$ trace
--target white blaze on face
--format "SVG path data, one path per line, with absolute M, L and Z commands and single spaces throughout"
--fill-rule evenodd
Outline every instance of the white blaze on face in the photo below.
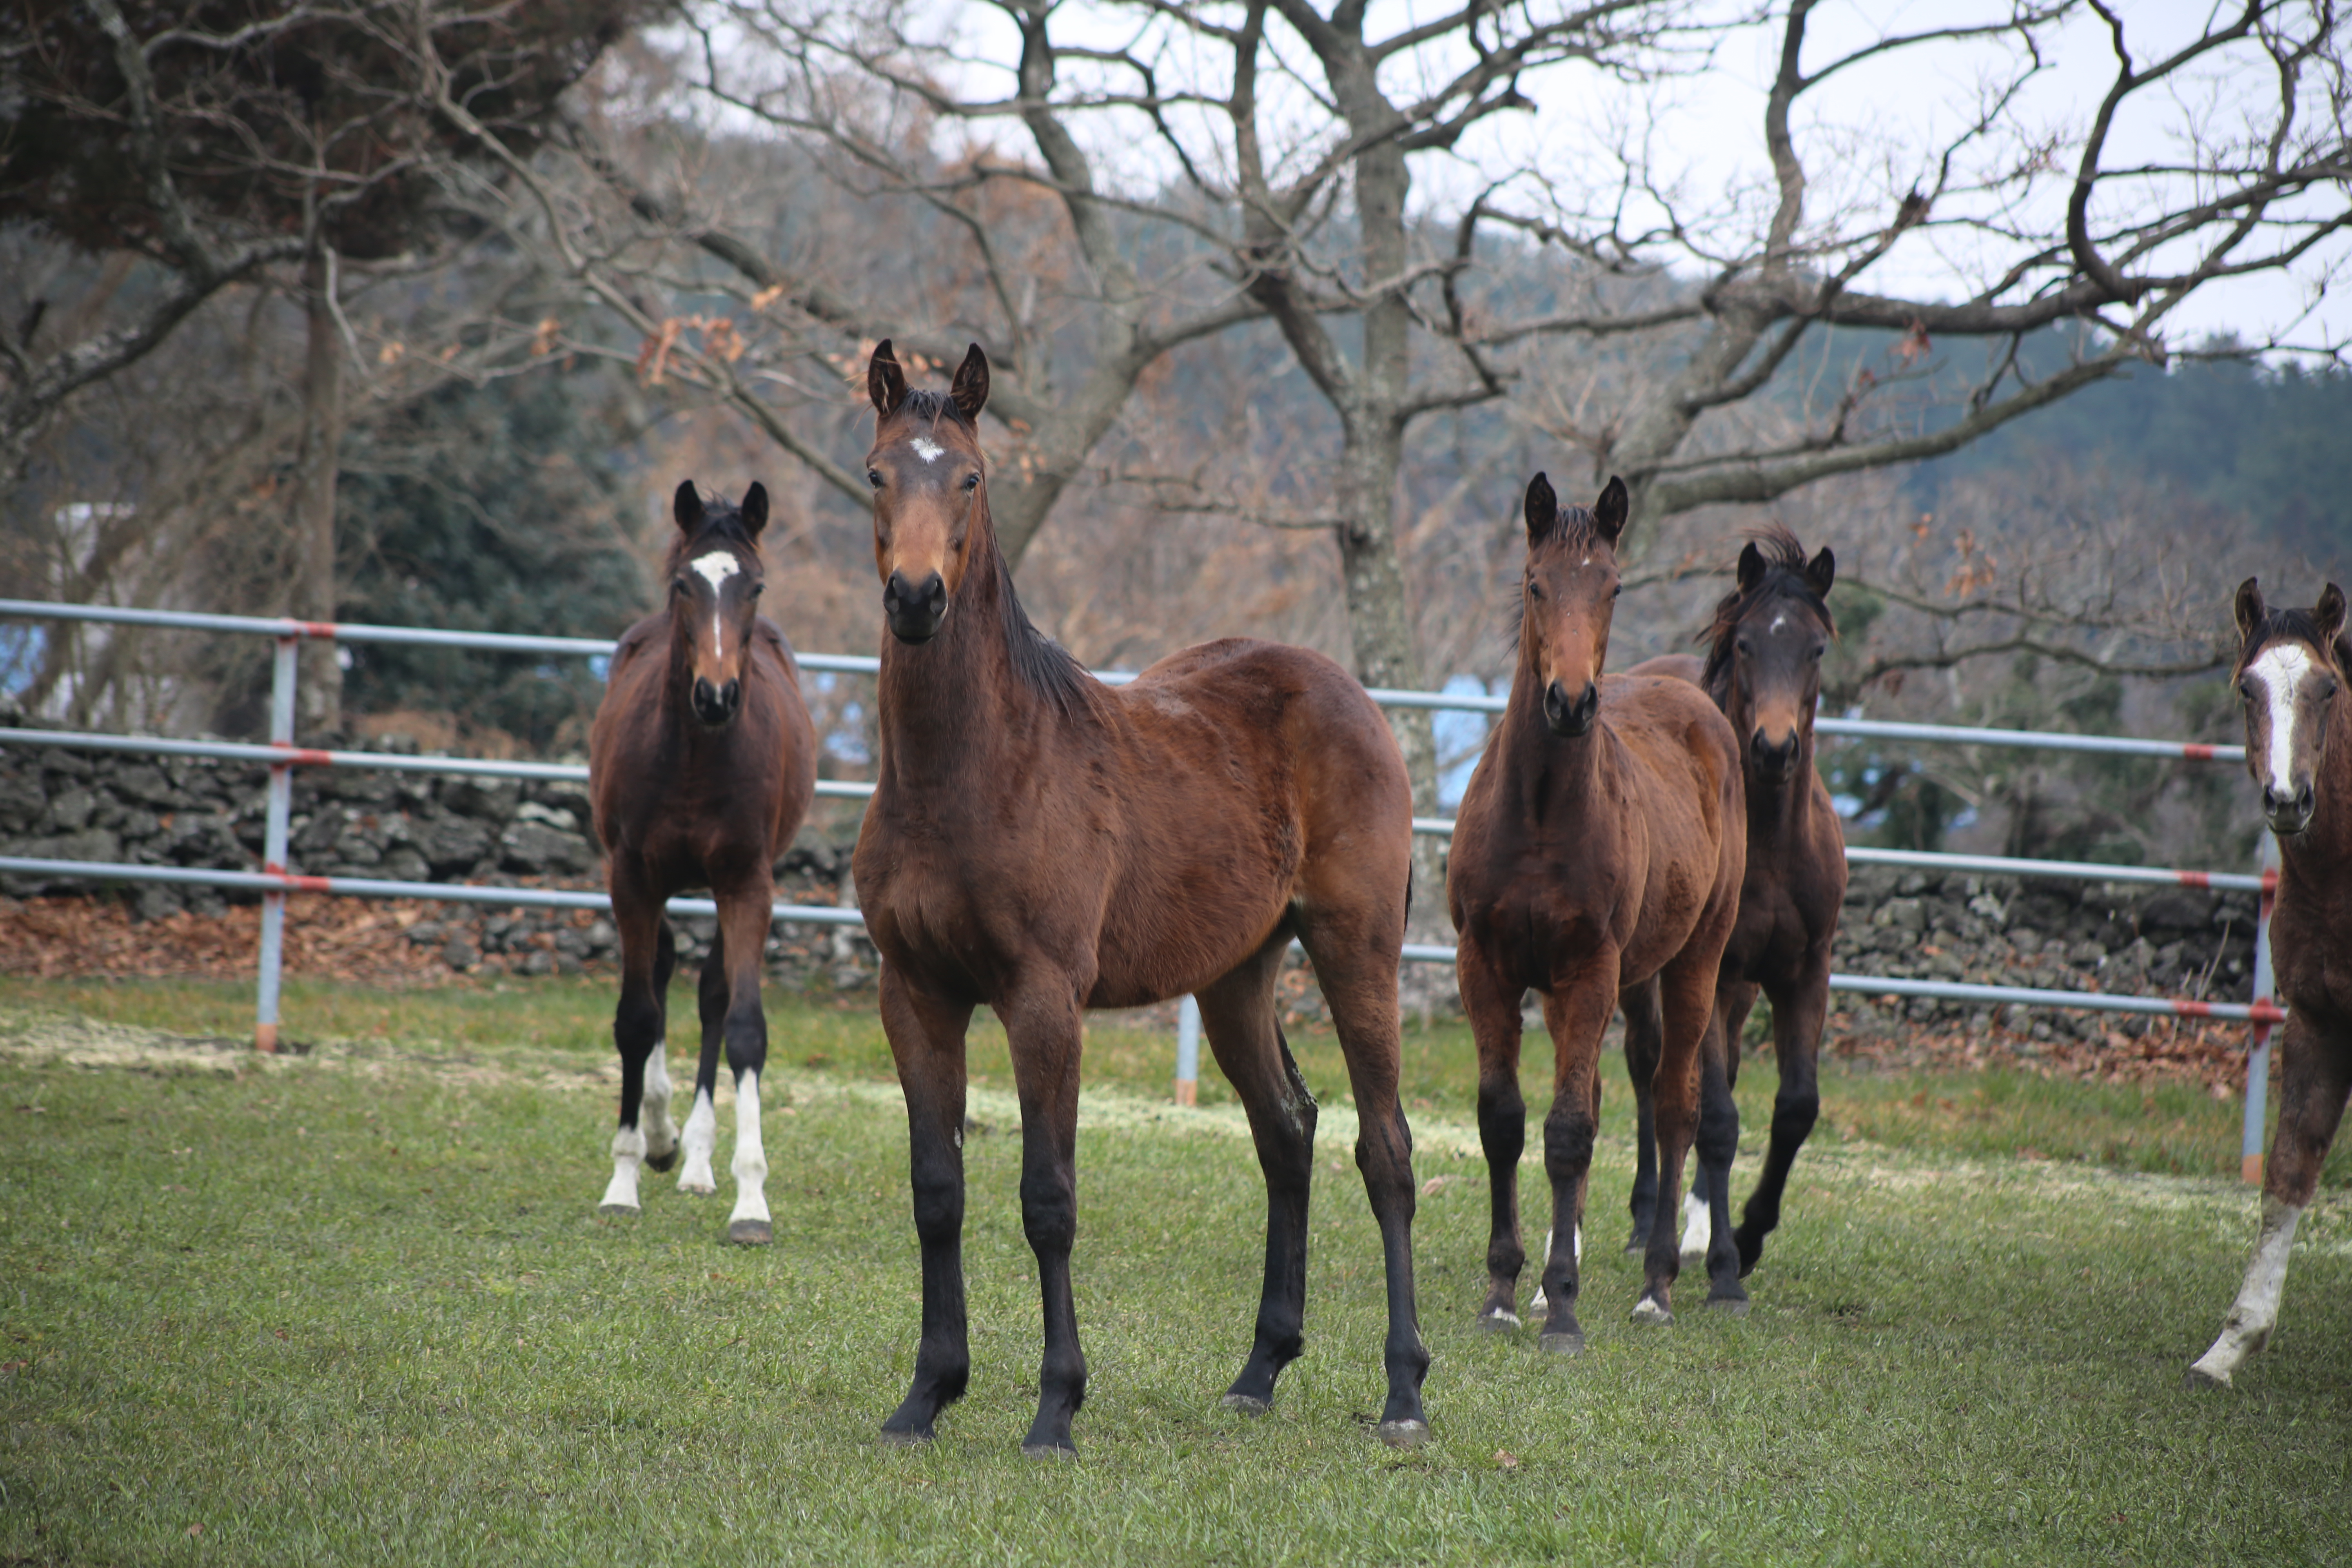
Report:
M 933 462 L 945 454 L 945 448 L 922 437 L 915 437 L 910 443 L 918 456 L 928 464 Z
M 726 552 L 713 552 L 697 558 L 688 566 L 710 584 L 715 596 L 720 593 L 727 579 L 741 571 L 741 566 L 734 555 Z M 713 656 L 723 655 L 723 640 L 719 611 L 714 607 L 713 626 Z
M 2267 701 L 2270 725 L 2268 755 L 2263 759 L 2269 774 L 2262 782 L 2279 796 L 2290 795 L 2296 690 L 2314 663 L 2305 649 L 2297 644 L 2282 642 L 2265 649 L 2247 668 L 2247 674 L 2261 685 Z

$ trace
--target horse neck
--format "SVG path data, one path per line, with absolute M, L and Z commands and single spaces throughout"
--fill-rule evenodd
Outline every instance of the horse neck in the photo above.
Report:
M 881 768 L 901 773 L 968 773 L 976 758 L 1002 751 L 1009 735 L 1030 729 L 1048 713 L 1050 706 L 1025 686 L 1013 668 L 1004 629 L 1009 579 L 984 505 L 971 525 L 971 558 L 943 625 L 928 643 L 908 646 L 884 628 L 877 696 Z
M 1523 630 L 1519 660 L 1498 731 L 1497 743 L 1503 755 L 1516 763 L 1508 775 L 1517 780 L 1527 797 L 1521 804 L 1531 811 L 1565 792 L 1581 795 L 1593 789 L 1599 777 L 1606 720 L 1597 716 L 1592 729 L 1581 737 L 1563 737 L 1553 733 L 1543 713 L 1543 679 Z

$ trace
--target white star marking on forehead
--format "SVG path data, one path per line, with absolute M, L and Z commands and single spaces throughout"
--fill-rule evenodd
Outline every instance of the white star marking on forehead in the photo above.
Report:
M 701 575 L 709 583 L 715 592 L 721 589 L 726 579 L 741 572 L 741 566 L 734 555 L 725 552 L 711 552 L 690 562 L 690 569 Z
M 1768 630 L 1771 633 L 1777 633 L 1783 629 L 1787 623 L 1787 616 L 1783 613 L 1777 616 Z
M 945 448 L 922 437 L 912 437 L 911 444 L 917 454 L 927 463 L 933 462 L 944 454 Z

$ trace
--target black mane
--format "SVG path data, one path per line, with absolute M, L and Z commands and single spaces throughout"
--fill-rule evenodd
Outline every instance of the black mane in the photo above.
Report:
M 1010 662 L 1018 678 L 1035 694 L 1067 712 L 1075 703 L 1084 705 L 1096 681 L 1069 651 L 1034 627 L 1017 598 L 1008 563 L 994 542 L 992 528 L 987 556 L 993 569 L 1001 636 Z
M 1738 626 L 1757 605 L 1774 600 L 1794 600 L 1813 613 L 1832 637 L 1837 634 L 1834 618 L 1823 596 L 1815 591 L 1806 574 L 1807 557 L 1800 540 L 1786 527 L 1774 522 L 1748 535 L 1765 558 L 1766 571 L 1750 590 L 1736 588 L 1717 603 L 1711 620 L 1696 639 L 1709 643 L 1700 684 L 1714 695 L 1729 668 Z

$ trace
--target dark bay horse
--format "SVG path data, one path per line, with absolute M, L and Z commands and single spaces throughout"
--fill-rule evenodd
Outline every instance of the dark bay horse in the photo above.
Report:
M 673 893 L 708 886 L 719 905 L 719 929 L 698 987 L 702 1038 L 693 1108 L 684 1129 L 681 1191 L 713 1194 L 716 1070 L 722 1040 L 737 1089 L 737 1142 L 732 1171 L 739 1193 L 727 1234 L 733 1242 L 761 1245 L 772 1239 L 758 1092 L 767 1038 L 759 986 L 772 905 L 772 865 L 788 847 L 814 797 L 816 742 L 792 652 L 778 627 L 756 613 L 765 574 L 757 541 L 769 515 L 764 487 L 752 483 L 740 507 L 701 500 L 690 480 L 676 491 L 667 606 L 634 625 L 620 640 L 589 741 L 593 826 L 608 855 L 608 879 L 624 972 L 614 1031 L 624 1070 L 613 1177 L 602 1202 L 603 1213 L 637 1213 L 640 1164 L 667 1172 L 679 1150 L 666 1062 L 666 996 L 677 953 L 663 908 Z
M 1848 878 L 1842 830 L 1826 785 L 1814 769 L 1814 714 L 1819 702 L 1822 658 L 1836 631 L 1825 597 L 1834 580 L 1834 556 L 1825 547 L 1809 561 L 1794 534 L 1774 526 L 1746 544 L 1738 561 L 1735 588 L 1715 608 L 1706 657 L 1671 656 L 1643 661 L 1627 673 L 1683 678 L 1701 686 L 1744 739 L 1747 858 L 1738 920 L 1726 951 L 1709 1040 L 1725 1047 L 1702 1064 L 1701 1125 L 1727 1119 L 1736 1147 L 1738 1114 L 1731 1097 L 1739 1064 L 1739 1040 L 1759 990 L 1770 1003 L 1780 1073 L 1765 1166 L 1736 1231 L 1729 1225 L 1727 1173 L 1702 1160 L 1681 1250 L 1708 1254 L 1712 1302 L 1736 1304 L 1746 1298 L 1738 1279 L 1752 1270 L 1779 1216 L 1787 1176 L 1819 1114 L 1818 1049 L 1828 1005 L 1832 950 Z M 1627 1011 L 1626 1058 L 1639 1109 L 1639 1170 L 1633 1194 L 1631 1252 L 1644 1248 L 1652 1228 L 1658 1184 L 1650 1086 L 1661 1047 L 1656 1003 L 1647 996 Z M 1732 1237 L 1731 1253 L 1712 1244 L 1725 1234 Z
M 1039 1268 L 1045 1332 L 1037 1410 L 1024 1452 L 1065 1457 L 1087 1382 L 1072 1300 L 1070 1258 L 1076 1226 L 1075 1144 L 1084 1013 L 1195 993 L 1214 1055 L 1246 1110 L 1269 1193 L 1265 1272 L 1254 1346 L 1225 1402 L 1247 1414 L 1267 1410 L 1280 1370 L 1300 1353 L 1316 1106 L 1276 1026 L 1273 987 L 1293 935 L 1311 957 L 1346 1056 L 1360 1128 L 1356 1154 L 1383 1242 L 1388 1305 L 1382 1437 L 1411 1445 L 1427 1433 L 1420 1390 L 1429 1360 L 1417 1329 L 1410 1241 L 1415 1202 L 1409 1130 L 1399 1103 L 1398 972 L 1408 892 L 1412 798 L 1401 755 L 1378 710 L 1343 668 L 1308 650 L 1232 638 L 1171 655 L 1121 689 L 1102 686 L 1026 620 L 993 533 L 977 423 L 988 393 L 988 361 L 974 344 L 944 397 L 909 389 L 887 341 L 869 361 L 876 563 L 884 584 L 877 780 L 853 868 L 871 937 L 882 953 L 880 1010 L 908 1104 L 913 1207 L 922 1261 L 921 1333 L 910 1390 L 883 1428 L 887 1440 L 922 1442 L 966 1385 L 970 1367 L 961 1256 L 967 1025 L 976 1005 L 990 1005 L 1006 1028 L 1023 1121 L 1022 1217 Z
M 1620 999 L 1657 989 L 1664 1043 L 1654 1090 L 1664 1199 L 1651 1234 L 1637 1321 L 1671 1321 L 1670 1288 L 1680 1265 L 1675 1216 L 1683 1162 L 1696 1130 L 1705 1161 L 1727 1166 L 1730 1151 L 1707 1144 L 1719 1129 L 1697 1124 L 1698 1069 L 1724 952 L 1737 915 L 1746 846 L 1739 743 L 1728 721 L 1697 688 L 1679 679 L 1602 675 L 1619 574 L 1614 549 L 1627 522 L 1628 491 L 1612 477 L 1593 509 L 1561 508 L 1540 473 L 1526 493 L 1528 547 L 1517 669 L 1504 718 L 1490 735 L 1457 815 L 1448 877 L 1449 909 L 1458 933 L 1456 974 L 1479 1054 L 1478 1121 L 1491 1180 L 1490 1286 L 1480 1321 L 1493 1326 L 1517 1326 L 1516 1285 L 1525 1258 L 1517 1228 L 1517 1173 L 1525 1140 L 1525 1108 L 1517 1080 L 1523 994 L 1538 989 L 1555 1048 L 1555 1096 L 1543 1130 L 1555 1224 L 1540 1280 L 1549 1312 L 1540 1338 L 1545 1349 L 1573 1353 L 1584 1342 L 1574 1313 L 1580 1269 L 1575 1243 L 1597 1126 L 1601 1037 Z
M 2343 689 L 2352 672 L 2352 638 L 2346 636 L 2346 599 L 2339 586 L 2328 583 L 2314 609 L 2267 609 L 2254 578 L 2237 590 L 2234 618 L 2242 641 L 2233 677 L 2246 710 L 2248 761 L 2282 857 L 2269 939 L 2277 994 L 2291 1011 L 2282 1031 L 2280 1110 L 2266 1170 L 2258 1239 L 2242 1287 L 2217 1340 L 2187 1373 L 2190 1386 L 2228 1386 L 2243 1359 L 2265 1346 L 2275 1321 L 2293 1242 L 2352 1091 L 2352 724 Z

